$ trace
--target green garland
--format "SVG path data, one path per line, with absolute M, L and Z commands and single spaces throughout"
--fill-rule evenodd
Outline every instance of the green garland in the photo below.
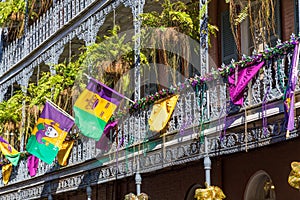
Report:
M 289 40 L 282 43 L 279 39 L 275 47 L 266 47 L 264 51 L 250 56 L 243 55 L 242 59 L 237 62 L 232 62 L 228 65 L 223 65 L 215 71 L 213 71 L 203 76 L 197 76 L 189 78 L 185 82 L 178 86 L 172 87 L 169 89 L 163 89 L 155 93 L 134 101 L 134 103 L 130 104 L 129 107 L 119 111 L 112 117 L 111 121 L 121 118 L 129 113 L 132 114 L 141 110 L 144 110 L 148 108 L 153 105 L 155 101 L 165 98 L 168 96 L 173 95 L 180 92 L 185 88 L 189 87 L 190 85 L 194 88 L 199 87 L 205 83 L 219 79 L 221 77 L 226 77 L 230 74 L 234 72 L 238 68 L 244 68 L 262 60 L 268 60 L 285 55 L 293 49 L 295 45 L 300 39 L 293 34 L 292 34 Z

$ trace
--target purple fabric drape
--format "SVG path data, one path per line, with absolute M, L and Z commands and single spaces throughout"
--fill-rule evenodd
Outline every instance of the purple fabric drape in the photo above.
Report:
M 285 113 L 285 118 L 287 121 L 287 129 L 288 131 L 292 131 L 294 128 L 294 102 L 295 100 L 294 93 L 297 82 L 298 76 L 298 69 L 299 51 L 299 47 L 298 43 L 295 45 L 294 52 L 292 61 L 292 65 L 290 69 L 289 76 L 288 84 L 286 89 L 284 101 Z
M 110 130 L 112 130 L 118 123 L 118 121 L 115 121 L 108 123 L 105 127 L 102 135 L 100 139 L 96 143 L 96 148 L 99 149 L 104 150 L 108 150 L 109 146 L 110 137 L 109 133 L 110 135 Z
M 27 165 L 29 173 L 31 177 L 35 176 L 37 171 L 39 160 L 38 158 L 33 155 L 30 155 L 27 160 Z
M 229 91 L 231 100 L 235 105 L 239 105 L 242 106 L 244 101 L 244 90 L 251 79 L 256 75 L 259 70 L 264 64 L 266 62 L 262 61 L 260 62 L 247 67 L 238 69 L 238 79 L 239 80 L 235 81 L 235 73 L 232 73 L 232 74 L 228 76 L 229 87 Z

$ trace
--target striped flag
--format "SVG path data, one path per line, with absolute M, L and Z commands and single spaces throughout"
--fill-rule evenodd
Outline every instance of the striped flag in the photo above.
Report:
M 1 137 L 0 138 L 0 149 L 2 153 L 6 158 L 7 159 L 15 166 L 17 166 L 18 163 L 20 158 L 20 152 L 19 152 L 15 149 L 5 140 Z
M 91 78 L 86 88 L 80 95 L 76 101 L 73 108 L 75 116 L 75 123 L 80 130 L 82 134 L 86 136 L 94 139 L 98 141 L 102 135 L 105 127 L 108 121 L 124 96 L 118 93 L 114 90 L 96 80 Z
M 44 108 L 30 137 L 26 146 L 26 150 L 31 154 L 37 157 L 46 163 L 51 164 L 54 160 L 62 146 L 62 144 L 66 137 L 68 133 L 74 124 L 74 122 L 68 114 L 64 113 L 60 109 L 51 103 L 46 101 Z

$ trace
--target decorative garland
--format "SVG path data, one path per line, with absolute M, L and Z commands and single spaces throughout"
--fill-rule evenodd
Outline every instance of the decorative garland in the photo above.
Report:
M 234 72 L 239 66 L 243 68 L 253 64 L 262 60 L 269 60 L 275 57 L 287 54 L 295 45 L 300 38 L 292 34 L 290 40 L 282 43 L 278 41 L 276 46 L 272 48 L 268 47 L 261 53 L 252 55 L 253 56 L 247 56 L 243 55 L 242 59 L 237 62 L 232 62 L 228 65 L 223 65 L 217 70 L 207 74 L 203 76 L 197 76 L 186 79 L 186 81 L 177 86 L 174 86 L 170 88 L 163 89 L 155 93 L 134 101 L 134 103 L 131 103 L 127 108 L 120 110 L 115 114 L 111 117 L 110 121 L 114 121 L 123 117 L 128 114 L 132 114 L 141 110 L 144 110 L 148 108 L 152 105 L 157 101 L 180 92 L 191 85 L 194 89 L 198 88 L 205 83 L 216 80 L 220 77 L 226 77 L 230 74 Z M 77 137 L 71 139 L 77 139 L 78 135 Z
M 219 68 L 218 69 L 220 75 L 225 77 L 234 72 L 238 67 L 243 68 L 253 64 L 257 62 L 259 62 L 263 60 L 269 60 L 275 57 L 276 57 L 287 54 L 288 51 L 292 49 L 300 38 L 295 36 L 296 35 L 292 34 L 289 40 L 282 43 L 281 42 L 280 40 L 277 41 L 277 45 L 274 47 L 269 47 L 267 46 L 263 52 L 259 53 L 258 54 L 254 52 L 254 55 L 250 56 L 243 55 L 241 60 L 237 62 L 232 61 L 229 65 L 224 65 L 224 64 Z
M 241 60 L 237 62 L 232 61 L 229 65 L 223 65 L 216 70 L 214 70 L 210 73 L 200 76 L 196 75 L 195 77 L 188 78 L 185 82 L 178 86 L 174 86 L 169 89 L 163 89 L 153 94 L 147 96 L 135 101 L 129 105 L 129 107 L 119 111 L 111 118 L 111 121 L 121 118 L 128 114 L 132 114 L 141 110 L 145 110 L 155 103 L 154 102 L 175 94 L 180 92 L 184 89 L 190 86 L 194 88 L 198 87 L 208 82 L 216 80 L 220 77 L 226 77 L 237 69 L 240 68 L 244 68 L 260 61 L 265 60 L 269 60 L 273 58 L 287 54 L 295 45 L 300 38 L 292 34 L 289 40 L 282 43 L 279 39 L 275 47 L 266 47 L 264 51 L 260 53 L 254 53 L 254 55 L 250 56 L 243 55 Z

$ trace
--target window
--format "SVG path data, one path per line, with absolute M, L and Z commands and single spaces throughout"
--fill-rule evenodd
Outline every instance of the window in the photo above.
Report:
M 299 1 L 300 0 L 294 0 L 294 14 L 295 28 L 295 33 L 299 33 L 299 3 L 298 5 Z
M 246 187 L 244 198 L 246 200 L 276 200 L 275 188 L 270 177 L 265 171 L 261 170 L 257 172 L 250 178 L 250 179 Z
M 203 188 L 200 184 L 196 184 L 192 186 L 188 191 L 186 195 L 185 200 L 195 200 L 194 195 L 195 197 L 195 190 L 199 188 Z
M 263 51 L 265 47 L 266 43 L 264 42 L 263 38 L 269 38 L 270 40 L 269 46 L 275 46 L 278 38 L 281 38 L 281 21 L 280 4 L 280 0 L 274 0 L 275 5 L 274 10 L 275 30 L 276 34 L 271 30 L 271 33 L 268 34 L 267 30 L 263 30 L 265 29 L 255 31 L 254 36 L 254 40 L 253 42 L 252 34 L 250 30 L 250 21 L 248 16 L 239 26 L 240 42 L 241 54 L 251 55 L 254 49 L 254 45 L 258 51 Z M 237 60 L 238 56 L 237 48 L 235 42 L 232 32 L 229 17 L 229 11 L 224 11 L 221 15 L 221 32 L 222 54 L 222 62 L 225 64 L 229 64 L 232 59 Z M 253 3 L 251 7 L 253 11 L 262 5 L 257 3 Z M 254 18 L 257 16 L 253 16 L 253 20 Z M 264 35 L 261 35 L 263 31 Z M 255 45 L 254 44 L 255 41 Z
M 258 50 L 258 51 L 262 51 L 265 49 L 266 45 L 263 40 L 262 33 L 263 32 L 265 32 L 264 37 L 270 39 L 270 43 L 267 44 L 270 46 L 276 46 L 276 41 L 277 43 L 278 38 L 281 38 L 281 25 L 280 6 L 280 2 L 279 0 L 275 0 L 274 16 L 275 20 L 275 34 L 272 29 L 269 37 L 267 30 L 258 30 L 254 33 L 255 41 L 252 40 L 252 37 L 249 28 L 247 33 L 241 33 L 242 35 L 241 39 L 242 38 L 246 38 L 240 42 L 243 44 L 241 45 L 247 48 L 242 48 L 244 52 L 241 52 L 250 56 L 254 49 L 254 41 Z M 249 19 L 246 19 L 241 25 L 242 27 L 249 27 Z M 255 5 L 254 7 L 255 9 L 255 6 L 261 6 L 259 5 Z M 242 28 L 243 31 L 246 28 Z
M 232 31 L 229 18 L 229 12 L 228 10 L 221 13 L 221 33 L 222 59 L 222 63 L 227 64 L 229 64 L 230 63 L 232 59 L 237 60 L 238 59 L 237 50 L 233 34 L 232 35 Z

